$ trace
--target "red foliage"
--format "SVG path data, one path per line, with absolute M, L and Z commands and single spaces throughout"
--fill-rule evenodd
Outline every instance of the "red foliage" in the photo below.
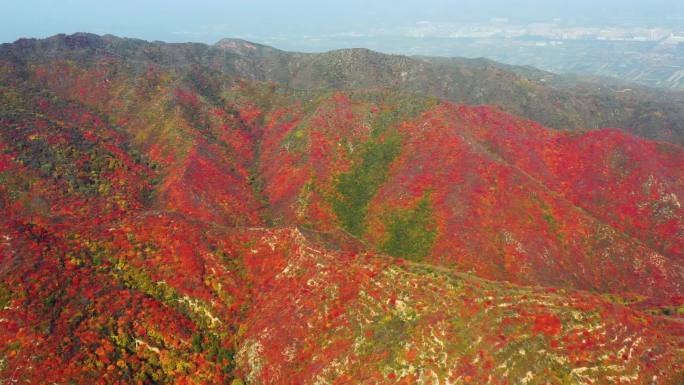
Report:
M 439 233 L 430 257 L 436 263 L 451 264 L 490 278 L 557 286 L 568 286 L 614 292 L 637 292 L 658 297 L 660 293 L 679 294 L 684 290 L 675 277 L 684 274 L 678 253 L 679 238 L 673 235 L 682 225 L 681 209 L 674 203 L 665 203 L 671 219 L 662 222 L 653 211 L 641 209 L 653 204 L 653 197 L 644 197 L 642 191 L 653 174 L 660 176 L 653 183 L 666 200 L 680 195 L 684 155 L 676 146 L 650 142 L 622 134 L 610 141 L 597 141 L 595 137 L 607 135 L 600 131 L 583 135 L 558 133 L 487 107 L 475 108 L 445 104 L 414 121 L 399 126 L 405 138 L 401 154 L 390 170 L 392 177 L 382 187 L 371 205 L 368 238 L 375 243 L 381 242 L 384 232 L 382 221 L 384 213 L 396 207 L 408 207 L 426 191 L 431 191 Z M 636 161 L 628 178 L 619 177 L 607 154 L 623 151 Z M 594 149 L 568 147 L 569 143 L 582 143 Z M 630 232 L 627 226 L 643 223 Z M 611 174 L 605 174 L 600 169 L 610 167 Z M 675 195 L 664 194 L 664 185 Z M 656 245 L 655 250 L 647 248 L 644 243 Z M 561 175 L 576 175 L 572 180 Z
M 561 320 L 555 315 L 551 314 L 542 314 L 534 316 L 534 321 L 533 332 L 538 333 L 542 333 L 547 336 L 554 336 L 560 333 L 562 326 Z
M 582 367 L 589 361 L 640 369 L 641 380 L 681 366 L 681 323 L 644 312 L 662 306 L 667 313 L 684 301 L 684 221 L 684 154 L 681 147 L 639 139 L 613 129 L 574 134 L 557 132 L 490 108 L 442 104 L 411 121 L 397 122 L 386 130 L 401 139 L 401 149 L 369 205 L 363 241 L 342 233 L 330 204 L 337 177 L 358 163 L 359 152 L 372 137 L 368 116 L 381 110 L 375 105 L 338 92 L 311 108 L 295 104 L 270 109 L 250 99 L 248 81 L 232 90 L 244 97 L 224 107 L 193 87 L 181 88 L 171 74 L 153 65 L 131 80 L 118 59 L 107 58 L 83 67 L 63 60 L 36 67 L 29 79 L 57 96 L 49 98 L 26 91 L 20 112 L 0 119 L 0 281 L 11 293 L 9 305 L 0 311 L 0 351 L 7 364 L 0 375 L 20 382 L 39 383 L 48 377 L 58 383 L 115 383 L 155 360 L 189 363 L 170 370 L 177 383 L 221 383 L 234 374 L 250 374 L 261 383 L 312 383 L 319 375 L 341 384 L 360 378 L 379 383 L 419 383 L 418 374 L 387 371 L 388 363 L 403 360 L 424 368 L 437 368 L 445 356 L 451 366 L 434 371 L 457 380 L 483 384 L 499 366 L 499 352 L 536 334 L 570 367 Z M 388 213 L 411 208 L 428 193 L 438 234 L 427 261 L 441 268 L 349 250 L 372 250 L 385 240 Z M 637 304 L 625 308 L 583 292 L 517 287 L 458 274 L 454 270 L 517 283 L 614 293 Z M 241 351 L 235 372 L 224 373 L 227 362 L 213 362 L 196 336 L 221 336 L 216 345 Z M 577 312 L 600 323 L 600 330 L 574 318 Z M 470 350 L 472 330 L 483 344 Z M 333 362 L 347 371 L 336 377 Z M 283 227 L 262 229 L 269 222 Z
M 171 168 L 171 176 L 160 186 L 159 193 L 166 208 L 184 213 L 203 220 L 234 225 L 254 225 L 260 223 L 257 204 L 254 199 L 251 188 L 247 184 L 248 174 L 247 170 L 241 169 L 221 158 L 220 151 L 217 146 L 199 142 L 191 151 L 181 163 Z

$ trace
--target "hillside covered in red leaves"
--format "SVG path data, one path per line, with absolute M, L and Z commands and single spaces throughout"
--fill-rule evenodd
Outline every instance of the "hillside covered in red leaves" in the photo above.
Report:
M 3 45 L 0 51 L 0 384 L 511 384 L 683 384 L 684 371 L 684 148 L 674 143 L 647 140 L 617 128 L 559 131 L 508 113 L 498 107 L 465 105 L 391 88 L 303 89 L 240 76 L 235 52 L 201 45 L 170 45 L 77 35 Z

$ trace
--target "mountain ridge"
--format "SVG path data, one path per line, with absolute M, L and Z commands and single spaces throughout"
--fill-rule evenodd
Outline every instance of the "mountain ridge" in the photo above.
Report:
M 684 143 L 684 129 L 681 124 L 684 107 L 684 94 L 651 89 L 630 84 L 628 93 L 619 93 L 608 85 L 590 83 L 526 68 L 499 64 L 492 61 L 485 61 L 494 68 L 483 68 L 479 59 L 409 57 L 400 55 L 389 55 L 361 49 L 353 58 L 343 59 L 349 51 L 341 50 L 318 54 L 291 53 L 252 43 L 258 50 L 238 51 L 197 43 L 176 43 L 168 45 L 153 42 L 145 44 L 151 49 L 141 52 L 125 51 L 129 55 L 164 60 L 164 55 L 173 55 L 176 65 L 210 65 L 231 71 L 237 76 L 260 81 L 272 81 L 292 88 L 329 90 L 338 88 L 357 89 L 392 86 L 402 90 L 468 104 L 495 104 L 514 114 L 522 115 L 551 127 L 565 129 L 619 127 L 643 137 L 668 141 L 680 144 Z M 128 40 L 109 36 L 103 38 L 93 34 L 57 35 L 46 40 L 58 42 L 79 39 L 92 42 L 98 46 L 105 45 L 115 51 L 130 43 L 139 47 L 145 45 L 144 41 L 133 39 Z M 39 42 L 35 40 L 21 40 L 25 44 Z M 226 57 L 225 53 L 232 53 L 237 57 Z M 349 72 L 349 65 L 355 66 L 353 71 Z M 6 49 L 13 45 L 3 44 Z

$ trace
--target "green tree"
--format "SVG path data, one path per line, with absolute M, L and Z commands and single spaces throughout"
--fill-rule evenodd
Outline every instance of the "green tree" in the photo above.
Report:
M 420 200 L 415 208 L 407 210 L 400 210 L 392 214 L 387 224 L 387 235 L 386 239 L 381 246 L 381 251 L 389 255 L 400 257 L 416 261 L 420 261 L 431 252 L 437 232 L 435 222 L 433 218 L 433 212 L 428 194 L 426 193 Z
M 341 174 L 337 178 L 335 185 L 337 194 L 332 201 L 333 210 L 345 230 L 356 236 L 362 236 L 365 231 L 365 219 L 369 204 L 379 188 L 386 178 L 389 166 L 398 154 L 400 149 L 400 137 L 391 137 L 382 142 L 372 140 L 366 144 L 360 160 L 350 172 Z

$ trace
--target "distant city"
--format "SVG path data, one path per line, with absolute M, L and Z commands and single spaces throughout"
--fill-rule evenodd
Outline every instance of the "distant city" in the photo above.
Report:
M 659 25 L 641 26 L 635 25 L 585 26 L 572 24 L 559 19 L 528 23 L 514 22 L 506 18 L 494 18 L 486 22 L 472 23 L 453 23 L 422 21 L 406 25 L 388 27 L 380 26 L 366 30 L 321 35 L 243 36 L 248 39 L 283 49 L 313 52 L 352 47 L 364 47 L 387 53 L 426 56 L 469 57 L 473 58 L 482 57 L 514 65 L 528 65 L 556 73 L 590 75 L 616 78 L 644 85 L 684 91 L 684 19 L 674 16 Z
M 533 37 L 557 40 L 553 43 L 560 44 L 564 40 L 595 40 L 618 41 L 659 41 L 664 44 L 676 44 L 684 42 L 684 28 L 677 30 L 671 28 L 657 27 L 601 27 L 563 26 L 560 19 L 556 19 L 546 22 L 523 24 L 511 23 L 507 18 L 494 18 L 488 23 L 473 23 L 465 24 L 418 22 L 417 25 L 406 29 L 405 35 L 412 37 L 482 38 L 516 38 Z

